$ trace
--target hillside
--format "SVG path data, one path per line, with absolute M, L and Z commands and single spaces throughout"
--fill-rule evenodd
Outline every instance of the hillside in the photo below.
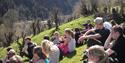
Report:
M 71 14 L 72 12 L 73 6 L 76 5 L 74 4 L 80 0 L 46 0 L 48 1 L 44 0 L 0 0 L 0 5 L 1 3 L 0 8 L 0 17 L 4 16 L 8 11 L 8 10 L 12 9 L 16 11 L 16 13 L 17 11 L 19 15 L 19 19 L 23 20 L 27 19 L 25 20 L 29 19 L 27 20 L 31 19 L 35 19 L 39 18 L 41 19 L 45 19 L 49 17 L 49 13 L 51 12 L 53 8 L 58 8 L 62 13 L 62 14 L 66 15 L 64 14 L 68 15 L 66 14 Z
M 59 26 L 59 30 L 58 30 L 62 35 L 63 33 L 65 28 L 72 28 L 72 29 L 77 27 L 82 28 L 82 25 L 86 20 L 93 19 L 90 15 L 89 17 L 84 17 L 86 18 L 83 17 L 76 19 L 68 23 L 62 24 L 64 25 Z M 76 53 L 71 54 L 66 57 L 62 60 L 61 59 L 60 63 L 80 63 L 80 61 L 79 61 L 81 57 L 83 51 L 86 46 L 87 45 L 76 48 Z M 39 46 L 41 42 L 44 35 L 47 35 L 52 36 L 50 35 L 54 32 L 54 28 L 53 28 L 49 30 L 47 30 L 45 31 L 40 33 L 40 34 L 37 35 L 32 37 L 33 42 L 36 42 Z M 3 59 L 5 57 L 6 53 L 6 48 L 0 48 L 0 59 Z M 10 47 L 13 47 L 16 51 L 17 53 L 19 51 L 19 47 L 18 49 L 19 45 L 17 43 L 13 43 L 13 45 L 12 43 Z M 21 43 L 21 38 L 20 41 Z

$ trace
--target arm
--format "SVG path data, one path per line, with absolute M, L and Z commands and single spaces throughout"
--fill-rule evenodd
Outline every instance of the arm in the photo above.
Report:
M 90 29 L 92 30 L 88 30 L 85 34 L 82 35 L 84 36 L 89 35 L 87 34 L 91 34 L 90 33 L 95 31 L 95 29 Z
M 108 55 L 109 56 L 115 52 L 109 48 L 110 49 L 108 49 L 105 51 Z
M 83 41 L 85 39 L 92 39 L 96 40 L 96 39 L 101 37 L 101 35 L 99 34 L 93 34 L 95 35 L 90 35 L 82 36 L 79 38 L 79 42 Z
M 86 40 L 87 38 L 92 39 L 96 39 L 101 37 L 101 35 L 99 34 L 95 34 L 93 35 L 89 35 L 85 36 Z
M 90 36 L 93 37 L 92 35 L 87 35 L 90 34 L 92 31 L 93 33 L 95 29 L 90 29 L 92 30 L 88 30 L 84 35 L 83 33 L 83 37 L 82 35 L 78 40 L 79 43 L 85 39 L 90 38 Z
M 108 46 L 108 44 L 109 46 L 112 38 L 112 33 L 110 33 L 110 34 L 105 42 L 104 47 L 107 48 Z

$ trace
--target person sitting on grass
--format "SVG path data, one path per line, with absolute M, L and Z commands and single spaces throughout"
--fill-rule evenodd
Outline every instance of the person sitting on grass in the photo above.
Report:
M 68 40 L 68 47 L 69 51 L 68 52 L 70 53 L 74 51 L 75 51 L 76 44 L 75 37 L 75 36 L 72 30 L 68 28 L 66 29 L 65 30 L 65 34 L 64 32 L 67 42 Z
M 81 35 L 80 29 L 79 28 L 75 28 L 74 33 L 75 34 L 76 46 L 79 46 L 83 44 L 84 43 L 80 43 L 79 45 L 78 40 Z
M 88 48 L 94 45 L 102 45 L 103 46 L 110 32 L 108 29 L 104 28 L 103 23 L 103 18 L 102 17 L 98 17 L 94 20 L 95 22 L 95 28 L 93 29 L 88 30 L 85 34 L 82 34 L 84 35 L 79 38 L 79 42 L 81 42 L 86 39 L 88 39 L 87 43 L 86 41 L 87 45 Z
M 51 39 L 52 42 L 56 45 L 60 44 L 61 39 L 60 35 L 58 31 L 54 32 L 54 34 Z
M 22 53 L 27 57 L 30 59 L 32 59 L 33 55 L 33 48 L 37 45 L 31 41 L 31 38 L 27 37 L 26 39 L 25 37 L 25 41 L 24 39 L 25 43 L 24 46 L 22 50 Z
M 7 48 L 7 55 L 4 61 L 2 62 L 5 63 L 9 62 L 10 58 L 14 56 L 15 54 L 16 56 L 16 54 L 15 50 L 11 48 Z
M 118 25 L 114 26 L 113 26 L 111 30 L 111 32 L 106 41 L 105 46 L 112 42 L 113 39 L 114 41 L 114 43 L 112 47 L 107 49 L 106 52 L 107 52 L 109 56 L 115 53 L 116 53 L 116 58 L 118 59 L 118 63 L 123 63 L 124 61 L 125 51 L 122 49 L 125 49 L 125 37 L 123 36 L 123 32 L 121 27 Z
M 59 49 L 56 44 L 55 46 L 54 43 L 50 41 L 46 40 L 43 40 L 41 46 L 43 51 L 48 57 L 50 61 L 50 63 L 59 63 L 60 50 Z
M 35 48 L 34 46 L 33 53 L 33 57 L 31 62 L 29 63 L 49 63 L 49 61 L 48 57 L 44 54 L 42 49 L 41 46 L 36 46 Z
M 90 22 L 92 21 L 88 20 L 87 21 L 85 24 L 82 25 L 86 28 L 83 29 L 83 33 L 84 33 L 93 28 L 94 27 Z

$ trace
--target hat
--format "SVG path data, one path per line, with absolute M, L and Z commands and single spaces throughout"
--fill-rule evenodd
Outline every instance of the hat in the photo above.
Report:
M 94 21 L 96 24 L 100 24 L 103 23 L 103 18 L 101 17 L 96 17 L 98 18 L 94 19 Z

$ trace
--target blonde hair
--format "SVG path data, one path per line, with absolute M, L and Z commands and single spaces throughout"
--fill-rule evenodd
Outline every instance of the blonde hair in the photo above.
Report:
M 72 38 L 75 38 L 75 36 L 73 32 L 70 28 L 66 28 L 65 31 L 67 33 L 70 35 L 71 35 Z
M 98 45 L 95 45 L 91 47 L 88 49 L 88 54 L 94 56 L 99 57 L 99 59 L 98 63 L 106 63 L 108 58 L 108 56 L 105 51 L 103 47 Z
M 57 31 L 56 32 L 55 30 L 54 35 L 56 34 L 58 35 L 61 34 Z
M 53 44 L 54 43 L 48 40 L 43 40 L 41 45 L 43 50 L 45 51 L 43 51 L 47 56 L 48 58 L 48 55 L 51 50 L 52 49 L 50 49 Z

